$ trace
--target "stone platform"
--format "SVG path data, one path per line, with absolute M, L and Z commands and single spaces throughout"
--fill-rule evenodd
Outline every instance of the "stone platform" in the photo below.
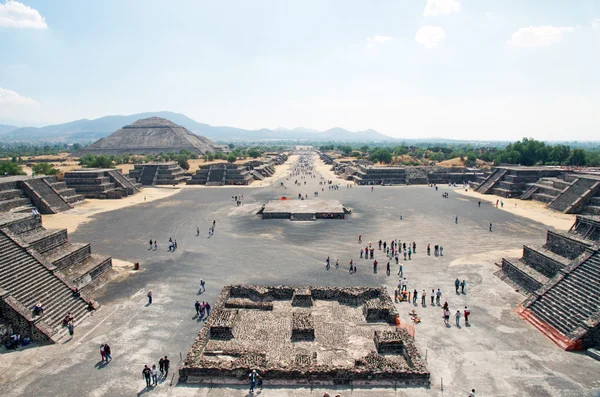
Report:
M 261 208 L 261 210 L 257 213 L 262 215 L 262 219 L 280 219 L 303 220 L 330 219 L 344 219 L 346 214 L 351 213 L 351 210 L 347 208 L 337 200 L 301 200 L 295 199 L 293 200 L 271 200 Z
M 415 346 L 413 337 L 404 329 L 395 326 L 398 313 L 385 288 L 361 287 L 347 287 L 229 286 L 224 288 L 212 312 L 179 370 L 180 382 L 222 384 L 247 383 L 247 374 L 256 369 L 269 385 L 318 384 L 324 385 L 339 384 L 395 386 L 429 386 L 429 372 Z M 229 300 L 256 302 L 268 302 L 272 304 L 272 310 L 251 307 L 227 309 Z M 309 293 L 313 301 L 312 307 L 294 307 L 293 298 L 299 291 Z M 373 308 L 377 309 L 377 315 L 372 315 Z

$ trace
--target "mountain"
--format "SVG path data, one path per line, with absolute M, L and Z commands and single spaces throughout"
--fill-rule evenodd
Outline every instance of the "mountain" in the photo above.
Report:
M 64 143 L 83 142 L 88 143 L 107 136 L 127 125 L 132 124 L 138 120 L 153 117 L 159 117 L 164 118 L 184 127 L 196 134 L 215 140 L 225 141 L 234 140 L 302 140 L 325 141 L 389 141 L 394 139 L 373 130 L 353 132 L 338 128 L 334 128 L 321 132 L 303 127 L 291 129 L 280 128 L 273 130 L 269 129 L 249 130 L 224 126 L 216 126 L 200 123 L 182 114 L 165 111 L 160 111 L 121 116 L 107 116 L 91 120 L 83 119 L 61 124 L 39 127 L 18 127 L 0 125 L 0 140 L 10 142 L 31 142 L 36 141 Z
M 12 132 L 13 131 L 17 129 L 18 129 L 18 127 L 10 125 L 4 125 L 0 124 L 0 135 L 1 135 Z

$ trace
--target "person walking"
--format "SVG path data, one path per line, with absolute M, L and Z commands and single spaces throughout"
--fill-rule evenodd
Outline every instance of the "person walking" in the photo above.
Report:
M 465 291 L 464 290 L 466 285 L 466 281 L 464 279 L 460 284 L 461 289 L 461 293 L 463 293 L 464 295 Z
M 195 308 L 197 315 L 198 317 L 200 313 L 200 306 L 201 306 L 199 301 L 197 300 L 195 303 Z
M 206 314 L 206 318 L 208 318 L 210 314 L 211 307 L 209 303 L 207 301 L 205 305 Z
M 353 267 L 353 273 L 355 274 L 357 271 L 357 267 L 356 262 L 354 262 Z
M 465 305 L 464 312 L 465 323 L 468 327 L 469 323 L 469 321 L 468 319 L 470 315 L 470 309 L 466 306 Z
M 74 326 L 73 321 L 69 321 L 67 326 L 69 334 L 71 337 L 71 339 L 74 335 Z
M 460 327 L 460 321 L 461 315 L 460 310 L 457 310 L 455 315 L 456 321 L 456 326 L 459 327 Z
M 493 226 L 491 222 L 489 225 L 489 231 L 492 232 L 492 228 Z
M 401 281 L 402 291 L 406 291 L 407 289 L 407 282 L 406 278 L 403 278 L 402 283 Z
M 151 369 L 146 365 L 145 364 L 143 371 L 142 370 L 143 377 L 146 381 L 146 387 L 150 387 L 151 385 Z
M 163 376 L 167 377 L 168 375 L 169 368 L 170 364 L 170 361 L 167 356 L 165 356 L 163 362 L 163 364 L 165 375 Z
M 469 397 L 476 397 L 475 393 L 475 389 L 472 389 L 468 396 Z
M 443 313 L 444 322 L 447 327 L 449 325 L 449 321 L 450 313 L 448 309 L 445 309 Z
M 157 386 L 158 374 L 158 372 L 156 368 L 156 365 L 153 365 L 151 370 L 152 386 Z
M 108 344 L 104 344 L 104 349 L 105 357 L 107 362 L 112 361 L 111 350 L 110 346 Z
M 374 260 L 373 265 L 373 271 L 376 275 L 377 272 L 377 268 L 378 262 L 377 260 Z
M 252 370 L 252 371 L 248 376 L 250 383 L 250 392 L 253 393 L 257 383 L 258 379 L 262 378 L 259 375 L 256 370 Z
M 438 290 L 436 292 L 436 304 L 439 305 L 440 305 L 441 298 L 442 294 L 440 289 L 438 287 Z
M 403 263 L 401 262 L 400 261 L 399 266 L 398 276 L 401 276 L 402 278 L 403 274 Z
M 148 299 L 148 305 L 152 304 L 152 296 L 153 298 L 152 290 L 149 290 L 147 295 Z
M 455 216 L 455 224 L 458 224 L 458 216 Z
M 150 240 L 149 243 L 149 250 L 151 250 L 153 246 L 153 240 Z
M 200 232 L 200 229 L 198 225 L 197 230 L 197 232 L 196 236 L 199 236 Z
M 388 260 L 386 268 L 386 275 L 389 276 L 390 276 L 391 271 L 390 268 L 390 263 Z
M 433 288 L 431 291 L 431 305 L 434 305 L 435 291 Z
M 202 292 L 201 293 L 205 291 L 205 282 L 202 278 L 200 281 L 200 291 L 198 292 Z
M 457 278 L 454 283 L 455 285 L 455 291 L 458 295 L 458 291 L 460 284 L 460 282 L 458 278 Z
M 159 369 L 161 376 L 162 377 L 164 373 L 164 359 L 161 357 L 159 361 Z
M 105 362 L 106 359 L 105 354 L 104 345 L 103 343 L 100 347 L 101 361 L 101 362 Z
M 422 291 L 421 300 L 421 302 L 422 306 L 426 306 L 426 292 L 424 288 Z
M 413 294 L 413 301 L 412 299 L 413 304 L 416 304 L 418 299 L 418 292 L 415 287 Z
M 155 239 L 154 244 L 154 251 L 158 250 L 157 249 L 157 242 Z

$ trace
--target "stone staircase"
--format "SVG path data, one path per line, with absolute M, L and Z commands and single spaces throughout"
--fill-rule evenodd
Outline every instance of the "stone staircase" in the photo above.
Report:
M 488 194 L 494 187 L 503 177 L 507 173 L 507 169 L 496 169 L 484 182 L 480 184 L 476 191 L 483 194 Z
M 587 330 L 591 327 L 600 329 L 600 252 L 595 252 L 564 274 L 554 279 L 539 296 L 525 303 L 524 307 L 530 311 L 538 319 L 549 325 L 573 342 L 577 342 L 584 335 L 579 335 L 581 329 Z
M 62 197 L 43 179 L 39 178 L 40 179 L 33 179 L 22 182 L 24 185 L 24 189 L 29 189 L 32 200 L 38 209 L 45 207 L 43 213 L 52 213 L 54 214 L 71 209 L 71 205 Z
M 158 170 L 158 166 L 145 166 L 141 173 L 139 181 L 142 185 L 143 186 L 150 186 L 154 184 L 155 179 L 157 170 Z
M 590 199 L 594 194 L 589 192 L 592 187 L 596 186 L 596 190 L 600 186 L 600 182 L 593 179 L 589 179 L 584 177 L 579 177 L 572 184 L 553 200 L 548 206 L 548 208 L 558 211 L 568 213 L 572 213 L 575 205 L 580 200 L 587 194 L 591 194 Z
M 220 185 L 224 184 L 225 174 L 225 169 L 223 168 L 211 168 L 210 173 L 208 179 L 206 183 L 207 186 L 212 185 Z
M 568 233 L 548 231 L 546 243 L 542 246 L 524 246 L 522 259 L 503 258 L 502 269 L 495 274 L 516 288 L 527 293 L 529 297 L 517 310 L 520 316 L 533 325 L 565 350 L 578 349 L 593 346 L 600 341 L 600 252 L 598 244 L 600 240 L 600 219 L 582 215 L 578 215 L 576 222 Z
M 0 229 L 0 286 L 4 293 L 1 298 L 4 304 L 2 308 L 3 316 L 12 318 L 13 329 L 22 328 L 23 336 L 30 336 L 33 340 L 52 342 L 61 329 L 61 322 L 67 312 L 71 312 L 77 320 L 87 315 L 88 303 L 85 298 L 73 294 L 71 287 L 57 274 L 53 271 L 52 266 L 43 263 L 32 250 L 13 236 L 6 230 Z M 33 307 L 39 301 L 45 309 L 42 317 L 34 318 L 32 313 Z M 25 318 L 28 327 L 21 324 Z M 27 330 L 32 326 L 36 329 Z M 22 313 L 24 307 L 26 312 Z M 16 320 L 21 317 L 21 321 Z
M 530 186 L 521 197 L 520 199 L 523 200 L 531 200 L 533 195 L 537 192 L 538 188 L 538 186 Z
M 83 195 L 77 194 L 76 189 L 68 188 L 65 182 L 59 182 L 50 178 L 46 179 L 46 180 L 52 188 L 55 191 L 68 203 L 71 205 L 75 204 L 84 200 L 85 198 Z
M 112 170 L 107 172 L 108 175 L 112 182 L 113 182 L 118 186 L 127 191 L 127 195 L 132 195 L 141 191 L 137 183 L 134 183 L 126 177 L 118 170 Z

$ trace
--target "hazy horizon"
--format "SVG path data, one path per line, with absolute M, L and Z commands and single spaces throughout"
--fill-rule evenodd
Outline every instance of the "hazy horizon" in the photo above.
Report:
M 367 3 L 356 1 L 232 1 L 217 3 L 108 0 L 100 3 L 66 1 L 0 0 L 0 107 L 0 124 L 36 127 L 78 120 L 148 112 L 154 109 L 182 113 L 201 123 L 247 129 L 304 128 L 321 131 L 336 127 L 356 131 L 372 129 L 395 138 L 512 141 L 526 136 L 548 141 L 595 141 L 600 134 L 600 81 L 596 70 L 600 64 L 600 2 L 584 1 L 576 7 L 567 2 L 524 3 L 516 1 L 466 0 L 414 0 Z

